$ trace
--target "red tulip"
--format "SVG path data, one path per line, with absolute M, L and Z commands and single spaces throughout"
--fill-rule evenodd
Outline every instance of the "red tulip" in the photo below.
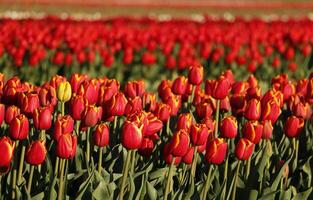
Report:
M 143 97 L 141 96 L 143 95 L 145 90 L 145 86 L 144 81 L 140 80 L 141 81 L 135 81 L 127 82 L 127 83 L 124 90 L 125 95 L 130 98 L 133 98 L 137 96 L 139 97 Z
M 189 147 L 186 154 L 182 157 L 184 163 L 189 165 L 192 164 L 193 159 L 194 155 L 194 147 Z
M 237 143 L 235 149 L 235 154 L 237 158 L 237 159 L 242 160 L 248 160 L 252 154 L 254 150 L 254 145 L 250 140 L 243 138 L 241 138 Z
M 255 99 L 250 99 L 252 100 L 249 100 L 245 108 L 244 115 L 245 118 L 249 120 L 258 120 L 260 118 L 261 114 L 261 104 L 259 100 Z
M 142 141 L 140 148 L 138 149 L 138 153 L 143 156 L 146 157 L 150 157 L 152 153 L 154 148 L 154 144 L 152 140 L 148 138 L 144 138 Z
M 284 131 L 287 137 L 294 138 L 294 137 L 298 137 L 302 131 L 304 127 L 304 120 L 295 116 L 290 116 L 286 121 L 284 127 Z
M 103 147 L 107 146 L 109 143 L 109 126 L 107 124 L 103 123 L 98 125 L 97 126 L 93 133 L 93 141 L 96 146 Z
M 205 124 L 193 124 L 191 125 L 190 134 L 190 138 L 193 145 L 197 146 L 201 146 L 205 144 L 207 140 L 210 133 L 212 133 L 211 129 L 209 132 L 209 130 Z
M 3 173 L 7 173 L 9 170 L 14 153 L 15 143 L 9 138 L 5 136 L 0 138 L 0 155 L 1 153 L 0 162 L 0 172 Z
M 71 99 L 69 105 L 70 109 L 70 113 L 73 119 L 76 120 L 81 120 L 83 116 L 86 106 L 87 105 L 88 105 L 87 99 L 83 98 L 83 96 L 79 95 L 74 95 Z
M 180 114 L 178 118 L 176 124 L 177 122 L 177 125 L 176 130 L 185 129 L 188 133 L 190 132 L 190 128 L 193 122 L 193 118 L 191 114 L 189 113 L 183 113 L 181 114 Z
M 157 103 L 155 94 L 151 93 L 147 93 L 145 92 L 142 97 L 144 108 L 146 110 L 152 112 L 154 112 L 157 106 Z
M 86 127 L 90 127 L 94 126 L 101 120 L 102 114 L 102 109 L 103 108 L 92 105 L 89 105 L 85 107 L 85 109 L 82 120 L 82 125 Z
M 183 76 L 180 76 L 176 78 L 173 83 L 172 88 L 172 92 L 177 95 L 181 95 L 185 94 L 188 84 L 188 80 L 187 78 Z
M 262 109 L 261 115 L 261 119 L 262 121 L 267 120 L 271 120 L 271 121 L 273 125 L 277 120 L 281 113 L 281 110 L 278 102 L 274 99 L 273 99 L 269 101 L 263 106 L 262 105 L 261 111 Z
M 205 159 L 208 163 L 217 165 L 221 164 L 224 160 L 225 159 L 228 147 L 226 142 L 222 139 L 220 138 L 216 138 L 208 142 L 205 157 Z
M 47 151 L 46 150 L 45 143 L 42 141 L 33 141 L 27 149 L 26 151 L 25 158 L 26 162 L 31 165 L 41 165 L 45 160 Z
M 145 125 L 141 124 L 140 126 L 134 122 L 126 120 L 123 125 L 122 129 L 122 133 L 121 138 L 122 144 L 125 148 L 129 150 L 134 149 L 139 149 L 141 145 L 143 138 L 143 132 L 142 134 L 143 126 Z
M 163 124 L 161 120 L 160 120 L 155 116 L 151 113 L 148 113 L 147 119 L 148 117 L 148 122 L 147 127 L 144 134 L 146 136 L 150 136 L 157 133 L 163 128 Z
M 84 81 L 80 86 L 77 94 L 82 96 L 87 99 L 89 104 L 93 104 L 97 103 L 98 99 L 99 89 L 99 82 L 95 79 L 93 79 L 89 81 Z
M 112 97 L 106 104 L 106 106 L 104 106 L 104 110 L 106 110 L 107 111 L 109 116 L 120 116 L 124 115 L 125 109 L 127 102 L 127 100 L 123 93 L 119 92 L 112 96 Z
M 252 143 L 257 144 L 258 144 L 262 136 L 263 130 L 263 125 L 261 124 L 257 121 L 249 121 L 245 123 L 242 131 L 244 139 L 245 138 L 246 138 L 252 142 Z
M 77 93 L 79 89 L 81 84 L 85 81 L 88 80 L 88 75 L 84 74 L 80 74 L 74 73 L 76 74 L 72 74 L 71 78 L 70 76 L 70 82 L 69 80 L 72 90 L 73 93 Z
M 19 103 L 19 107 L 21 108 L 22 113 L 23 113 L 29 117 L 32 117 L 33 111 L 40 106 L 39 101 L 39 99 L 38 94 L 34 93 L 26 93 L 28 94 L 19 93 L 22 94 L 18 96 Z
M 204 74 L 203 66 L 201 66 L 195 65 L 191 67 L 189 71 L 188 77 L 188 81 L 193 85 L 200 85 L 202 83 Z
M 189 146 L 189 142 L 190 142 L 189 136 L 185 129 L 181 129 L 177 131 L 176 131 L 173 136 L 171 140 L 170 141 L 170 152 L 173 156 L 178 157 L 183 157 L 187 152 Z
M 124 114 L 126 115 L 126 116 L 135 112 L 138 111 L 142 110 L 142 99 L 138 96 L 134 97 L 133 99 L 129 99 L 126 105 Z
M 27 138 L 28 137 L 29 127 L 29 122 L 26 116 L 22 114 L 21 114 L 12 119 L 12 120 L 9 127 L 9 134 L 12 139 L 17 140 L 23 140 Z
M 18 115 L 20 114 L 20 109 L 16 106 L 12 105 L 8 107 L 7 107 L 5 115 L 5 122 L 9 125 L 11 123 L 12 119 L 13 119 Z
M 182 157 L 176 157 L 171 154 L 171 150 L 170 145 L 171 147 L 170 143 L 167 143 L 164 147 L 164 151 L 163 153 L 164 159 L 167 164 L 171 164 L 174 157 L 175 159 L 174 164 L 177 165 L 181 162 Z
M 215 99 L 220 99 L 220 100 L 225 98 L 228 94 L 231 88 L 231 85 L 228 79 L 224 76 L 220 76 L 218 80 L 215 82 L 213 90 L 212 95 Z
M 199 118 L 201 119 L 211 117 L 213 112 L 213 109 L 210 103 L 204 102 L 202 103 L 200 103 L 196 105 L 196 112 Z
M 167 122 L 167 121 L 170 117 L 171 111 L 171 107 L 168 105 L 163 103 L 159 103 L 157 106 L 155 111 L 154 112 L 155 115 L 163 122 Z
M 4 120 L 5 116 L 5 105 L 0 103 L 0 126 L 1 126 Z
M 272 135 L 273 131 L 273 127 L 271 122 L 270 120 L 266 120 L 262 122 L 263 128 L 262 139 L 270 139 Z
M 54 134 L 53 136 L 55 140 L 58 140 L 61 135 L 70 134 L 73 132 L 74 128 L 74 121 L 70 115 L 66 115 L 64 116 L 58 115 L 55 121 L 54 128 Z
M 229 138 L 231 139 L 236 137 L 237 136 L 238 128 L 238 124 L 236 118 L 233 116 L 229 116 L 222 119 L 220 126 L 221 137 L 225 138 Z
M 61 135 L 60 135 L 56 143 L 56 155 L 61 158 L 64 159 L 71 159 L 75 157 L 77 144 L 77 137 L 70 134 L 63 134 Z
M 52 122 L 52 115 L 51 110 L 47 107 L 40 107 L 36 109 L 33 114 L 33 122 L 36 129 L 42 130 L 46 130 L 50 129 Z

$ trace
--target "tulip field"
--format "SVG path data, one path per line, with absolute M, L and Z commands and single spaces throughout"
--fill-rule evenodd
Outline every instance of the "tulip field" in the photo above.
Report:
M 119 199 L 152 199 L 170 199 L 273 200 L 298 200 L 313 199 L 313 117 L 312 113 L 313 97 L 313 21 L 307 18 L 282 20 L 245 19 L 237 18 L 232 21 L 206 18 L 202 21 L 187 19 L 158 20 L 149 18 L 131 18 L 121 17 L 99 20 L 80 20 L 47 17 L 40 19 L 17 19 L 1 18 L 0 23 L 0 175 L 0 199 Z

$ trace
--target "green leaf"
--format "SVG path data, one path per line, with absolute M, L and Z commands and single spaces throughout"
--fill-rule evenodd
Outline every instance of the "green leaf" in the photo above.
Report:
M 154 188 L 152 184 L 148 181 L 147 183 L 146 181 L 147 193 L 148 195 L 151 200 L 157 200 L 158 198 L 157 190 Z
M 291 190 L 289 189 L 285 191 L 283 190 L 281 190 L 279 194 L 279 200 L 282 200 L 291 199 Z
M 80 187 L 77 193 L 76 198 L 77 199 L 82 199 L 83 196 L 86 190 L 91 182 L 92 178 L 94 174 L 95 168 L 93 168 L 93 169 L 86 181 L 83 182 Z
M 276 191 L 282 177 L 282 174 L 289 163 L 293 157 L 293 152 L 290 157 L 285 163 L 276 176 L 271 186 L 272 191 Z
M 96 200 L 107 199 L 111 198 L 110 197 L 110 194 L 107 187 L 106 188 L 106 183 L 103 181 L 101 181 L 93 192 L 92 195 Z
M 130 190 L 128 198 L 130 200 L 132 200 L 135 192 L 136 190 L 136 189 L 133 176 L 130 174 L 129 175 L 129 180 L 130 186 Z
M 311 188 L 303 192 L 299 193 L 295 196 L 291 199 L 293 200 L 304 200 L 308 199 L 308 198 L 310 195 L 312 191 L 312 186 Z

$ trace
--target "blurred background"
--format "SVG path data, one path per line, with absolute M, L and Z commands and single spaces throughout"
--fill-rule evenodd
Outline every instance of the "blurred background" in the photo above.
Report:
M 313 2 L 309 0 L 256 0 L 252 1 L 248 0 L 171 0 L 169 1 L 159 0 L 78 0 L 0 0 L 0 10 L 1 14 L 7 14 L 12 11 L 25 12 L 34 14 L 54 14 L 67 13 L 73 15 L 78 15 L 83 13 L 91 15 L 103 16 L 130 15 L 134 16 L 147 15 L 168 15 L 180 17 L 185 16 L 190 16 L 200 14 L 209 14 L 213 16 L 234 15 L 240 15 L 245 17 L 254 16 L 272 17 L 275 15 L 291 15 L 296 17 L 309 16 L 313 9 Z

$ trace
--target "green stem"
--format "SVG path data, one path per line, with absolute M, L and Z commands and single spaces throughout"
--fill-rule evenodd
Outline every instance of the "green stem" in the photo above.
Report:
M 18 173 L 17 184 L 20 184 L 22 178 L 23 166 L 24 162 L 25 150 L 26 149 L 25 145 L 22 144 L 22 148 L 20 158 L 19 168 Z
M 34 171 L 35 166 L 33 165 L 31 165 L 30 168 L 30 174 L 28 184 L 27 189 L 30 195 L 31 192 L 31 189 L 33 177 Z
M 191 181 L 195 176 L 196 171 L 197 159 L 197 155 L 198 157 L 197 150 L 198 146 L 195 146 L 194 149 L 194 155 L 192 164 L 190 177 L 189 182 L 191 185 Z
M 238 176 L 240 167 L 241 161 L 238 161 L 236 172 L 235 177 L 234 183 L 232 196 L 232 200 L 235 200 L 236 199 L 236 195 L 237 183 Z
M 17 171 L 14 167 L 13 172 L 12 177 L 13 175 L 12 182 L 12 194 L 11 195 L 12 199 L 15 199 L 16 193 L 15 195 L 16 189 L 16 183 Z
M 213 170 L 213 166 L 211 165 L 210 164 L 208 173 L 207 177 L 204 188 L 203 187 L 202 194 L 202 200 L 205 200 L 207 196 L 207 193 L 208 191 L 211 178 L 211 175 Z
M 78 119 L 75 123 L 75 130 L 77 137 L 79 134 L 80 120 L 79 121 Z
M 46 137 L 45 130 L 41 130 L 39 136 L 39 140 L 46 142 L 44 141 L 46 141 Z
M 247 163 L 245 173 L 245 180 L 248 180 L 248 177 L 250 173 L 251 163 L 251 155 L 247 161 Z
M 173 168 L 175 161 L 175 157 L 173 157 L 172 160 L 169 170 L 167 178 L 167 179 L 164 195 L 164 199 L 162 200 L 167 200 L 170 187 L 170 182 L 172 178 L 172 174 Z
M 224 199 L 226 194 L 227 181 L 228 169 L 228 162 L 229 156 L 227 151 L 226 158 L 224 169 L 224 177 L 223 181 L 225 182 L 225 186 L 224 186 L 222 194 L 222 198 L 220 199 Z M 230 143 L 228 139 L 225 140 L 227 140 L 228 148 L 229 150 L 229 147 Z
M 54 172 L 55 177 L 56 176 L 58 172 L 58 170 L 60 159 L 59 157 L 56 157 L 55 167 Z
M 123 171 L 122 181 L 120 190 L 118 199 L 121 200 L 123 199 L 125 184 L 126 186 L 126 182 L 128 175 L 129 166 L 131 157 L 131 152 L 133 151 L 129 150 L 128 149 L 127 154 L 126 162 L 124 162 Z
M 215 138 L 218 138 L 218 134 L 219 120 L 219 115 L 220 105 L 220 101 L 218 98 L 216 106 L 215 121 L 215 132 L 214 134 Z
M 130 174 L 134 174 L 135 170 L 136 160 L 136 151 L 132 151 L 131 166 Z
M 102 161 L 103 147 L 100 147 L 99 150 L 99 154 L 98 167 L 98 171 L 101 175 L 102 164 Z
M 169 118 L 166 125 L 166 133 L 168 136 L 172 135 L 170 133 L 170 122 L 171 118 Z
M 89 139 L 90 135 L 90 128 L 89 126 L 87 130 L 86 141 L 86 162 L 87 166 L 89 166 L 90 156 L 90 143 Z
M 61 114 L 63 117 L 65 113 L 64 109 L 65 111 L 65 103 L 63 102 L 61 102 Z
M 64 173 L 65 161 L 66 160 L 62 159 L 60 161 L 61 170 L 60 168 L 59 175 L 59 184 L 60 182 L 58 192 L 58 198 L 56 199 L 61 200 L 63 199 L 63 195 L 64 179 Z

